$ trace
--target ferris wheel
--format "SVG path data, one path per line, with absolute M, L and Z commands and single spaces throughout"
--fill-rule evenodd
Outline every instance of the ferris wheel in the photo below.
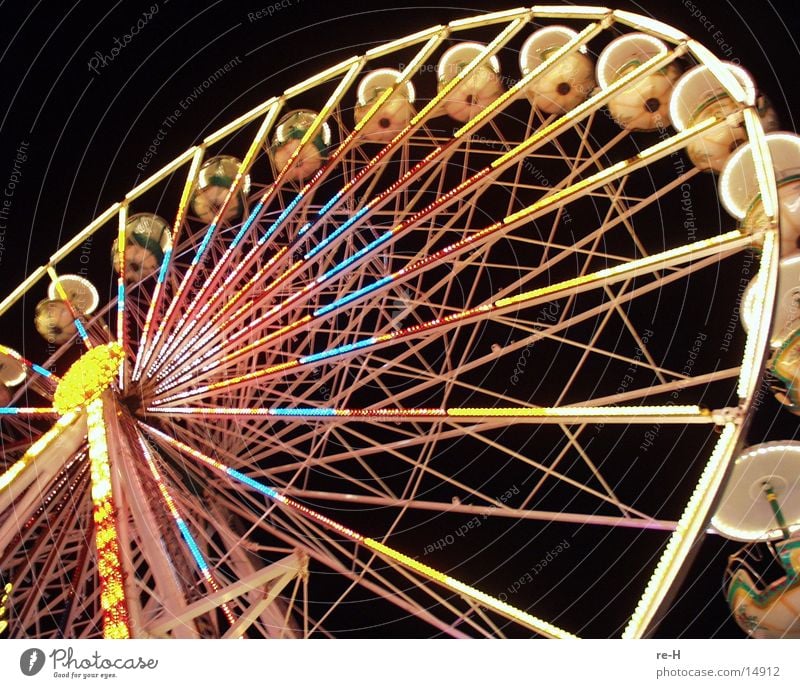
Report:
M 775 115 L 747 73 L 668 25 L 627 11 L 551 6 L 487 14 L 418 32 L 326 69 L 239 117 L 142 182 L 59 249 L 0 304 L 3 322 L 33 326 L 49 343 L 47 361 L 0 347 L 3 458 L 0 467 L 0 585 L 4 586 L 4 632 L 15 637 L 292 637 L 381 634 L 514 637 L 643 636 L 653 631 L 684 574 L 689 552 L 703 534 L 744 430 L 763 367 L 779 266 L 778 212 L 795 196 L 777 191 L 784 171 L 771 165 Z M 81 267 L 81 246 L 109 249 L 114 288 L 106 299 Z M 747 333 L 737 322 L 742 274 L 748 274 Z M 636 602 L 626 606 L 622 589 L 636 589 Z

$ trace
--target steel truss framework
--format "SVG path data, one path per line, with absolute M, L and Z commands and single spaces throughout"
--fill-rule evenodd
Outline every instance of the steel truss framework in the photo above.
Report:
M 119 275 L 117 294 L 90 318 L 74 312 L 84 348 L 116 345 L 125 354 L 118 374 L 86 405 L 57 413 L 52 400 L 72 344 L 64 346 L 40 367 L 28 362 L 28 379 L 3 415 L 4 472 L 0 477 L 0 575 L 12 585 L 8 629 L 13 636 L 299 637 L 383 632 L 368 625 L 391 616 L 448 636 L 646 635 L 665 610 L 739 443 L 762 366 L 768 328 L 753 325 L 745 345 L 716 360 L 685 364 L 692 313 L 706 308 L 704 341 L 735 305 L 735 286 L 718 276 L 760 248 L 757 323 L 768 323 L 774 297 L 777 261 L 775 213 L 764 203 L 771 224 L 752 234 L 708 221 L 688 237 L 674 211 L 687 187 L 701 205 L 710 182 L 682 157 L 687 141 L 733 120 L 707 119 L 679 133 L 667 127 L 650 135 L 618 128 L 604 108 L 612 96 L 677 59 L 704 64 L 729 88 L 758 157 L 762 198 L 774 198 L 774 177 L 754 105 L 704 46 L 664 24 L 626 12 L 569 6 L 513 10 L 437 26 L 347 60 L 268 100 L 177 157 L 78 233 L 0 304 L 0 314 L 20 318 L 20 297 L 68 270 L 78 248 L 90 237 L 118 238 L 122 252 L 128 216 L 170 201 L 176 207 L 172 245 L 157 276 L 128 287 Z M 562 116 L 545 114 L 528 104 L 525 87 L 570 53 L 632 29 L 658 37 L 670 47 Z M 505 80 L 503 94 L 464 124 L 443 117 L 442 103 L 491 55 L 507 58 L 533 26 L 568 22 L 579 34 L 524 78 Z M 264 149 L 279 117 L 298 101 L 320 103 L 302 146 L 327 122 L 336 135 L 324 166 L 302 185 L 287 181 L 295 159 L 273 170 Z M 191 214 L 190 203 L 202 161 L 221 152 L 242 157 L 240 171 L 214 221 L 205 225 Z M 387 99 L 411 79 L 422 95 L 411 123 L 387 144 L 369 143 L 359 134 Z M 354 84 L 372 68 L 403 64 L 400 78 L 353 127 Z M 437 94 L 429 68 L 451 42 L 481 39 L 484 50 Z M 619 611 L 604 572 L 612 568 L 599 544 L 612 538 L 639 594 L 639 604 Z M 667 434 L 692 455 L 669 454 L 647 469 L 646 432 Z M 249 175 L 254 180 L 245 216 L 231 224 L 221 218 Z M 495 539 L 509 538 L 498 567 L 477 561 Z M 540 558 L 559 576 L 516 586 Z M 661 301 L 681 305 L 672 322 L 652 320 Z M 577 530 L 592 533 L 590 546 L 577 534 L 555 561 L 553 545 Z M 597 570 L 594 585 L 574 571 Z M 653 474 L 669 488 L 653 493 Z

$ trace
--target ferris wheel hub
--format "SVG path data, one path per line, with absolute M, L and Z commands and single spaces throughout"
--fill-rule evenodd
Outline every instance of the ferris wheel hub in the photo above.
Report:
M 124 356 L 123 349 L 115 342 L 95 347 L 86 352 L 80 359 L 73 364 L 58 384 L 54 397 L 54 407 L 62 414 L 79 407 L 84 406 L 95 400 L 111 385 L 118 373 L 120 363 Z

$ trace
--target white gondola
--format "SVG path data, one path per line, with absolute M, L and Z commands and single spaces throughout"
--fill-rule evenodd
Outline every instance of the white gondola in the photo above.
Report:
M 778 186 L 778 193 L 781 242 L 781 255 L 785 257 L 797 252 L 800 235 L 800 137 L 793 133 L 777 132 L 766 136 Z M 743 228 L 750 231 L 756 231 L 765 227 L 766 218 L 760 193 L 751 143 L 738 149 L 728 160 L 720 176 L 719 185 L 722 203 L 730 214 L 742 221 Z
M 776 302 L 776 309 L 772 324 L 770 345 L 774 348 L 780 347 L 792 333 L 800 327 L 800 253 L 796 253 L 780 260 Z M 756 283 L 756 278 L 752 279 L 743 293 L 740 309 L 741 322 L 745 332 L 750 332 L 753 326 L 753 314 L 756 308 L 759 294 Z
M 235 179 L 241 165 L 241 161 L 231 156 L 219 156 L 208 159 L 202 166 L 199 173 L 197 186 L 191 203 L 192 213 L 205 223 L 211 223 L 222 206 Z M 238 193 L 234 195 L 223 214 L 221 219 L 227 222 L 234 222 L 241 218 L 244 210 L 244 202 L 249 191 L 250 181 L 249 176 L 245 176 Z
M 460 122 L 469 121 L 494 101 L 503 92 L 499 62 L 495 55 L 482 62 L 444 97 L 443 108 L 447 115 Z M 471 42 L 465 42 L 453 46 L 444 53 L 437 66 L 438 86 L 440 92 L 473 60 L 486 48 L 483 44 Z
M 66 302 L 58 299 L 45 299 L 37 304 L 35 311 L 34 322 L 37 331 L 49 344 L 60 345 L 70 340 L 77 332 L 74 321 Z
M 670 115 L 674 127 L 681 131 L 710 117 L 725 118 L 742 109 L 743 105 L 734 100 L 710 69 L 704 65 L 698 65 L 684 74 L 675 85 L 670 104 Z M 743 120 L 725 127 L 717 127 L 692 140 L 687 147 L 687 154 L 694 165 L 703 170 L 721 171 L 730 156 L 747 138 Z M 777 115 L 765 97 L 756 95 L 756 90 L 752 78 L 742 67 L 731 63 L 723 63 L 731 75 L 742 86 L 748 101 L 755 102 L 764 130 L 768 132 L 778 128 Z
M 128 218 L 125 231 L 124 270 L 124 280 L 127 285 L 132 285 L 157 272 L 163 261 L 165 253 L 171 246 L 171 235 L 168 222 L 158 215 L 147 213 L 139 213 Z M 111 251 L 114 270 L 119 273 L 120 267 L 120 256 L 118 250 L 118 239 L 114 239 Z
M 11 388 L 20 384 L 25 380 L 27 369 L 20 356 L 17 352 L 7 347 L 0 346 L 0 407 L 7 406 L 12 398 Z
M 800 415 L 800 322 L 797 318 L 797 286 L 800 233 L 800 137 L 794 134 L 778 132 L 765 135 L 776 178 L 781 247 L 780 281 L 778 287 L 778 308 L 771 335 L 771 344 L 774 350 L 769 365 L 770 372 L 778 382 L 774 389 L 776 398 L 793 413 Z M 748 143 L 740 147 L 727 161 L 720 175 L 719 190 L 723 205 L 730 214 L 740 220 L 743 231 L 756 232 L 769 226 L 760 192 L 752 146 Z M 751 285 L 743 296 L 743 325 L 749 329 L 748 314 L 760 292 Z
M 95 311 L 99 303 L 99 294 L 93 284 L 81 276 L 72 274 L 59 275 L 58 280 L 50 283 L 47 290 L 48 298 L 52 300 L 67 298 L 75 309 L 82 314 L 90 314 Z
M 296 110 L 286 114 L 279 122 L 275 130 L 269 152 L 277 174 L 281 171 L 301 144 L 301 140 L 312 127 L 317 115 L 316 111 Z M 331 129 L 324 121 L 310 140 L 305 143 L 293 163 L 290 169 L 286 171 L 284 178 L 288 181 L 302 181 L 310 177 L 324 164 L 331 141 Z
M 533 81 L 527 90 L 527 94 L 533 106 L 548 114 L 560 114 L 570 110 L 588 98 L 595 86 L 594 62 L 588 57 L 584 46 L 567 54 L 554 65 Z M 574 38 L 578 34 L 571 29 L 561 26 L 552 26 L 538 30 L 527 39 L 520 53 L 520 64 L 521 71 L 524 77 L 535 69 L 556 50 Z
M 751 447 L 738 457 L 712 524 L 719 533 L 730 539 L 751 543 L 730 558 L 727 574 L 727 599 L 737 623 L 749 635 L 756 638 L 800 638 L 800 442 L 770 442 Z M 757 543 L 775 541 L 768 552 L 785 575 L 770 581 L 749 562 L 749 557 L 765 562 L 764 554 L 755 555 L 756 551 L 765 548 Z
M 384 143 L 388 142 L 408 125 L 413 113 L 413 105 L 415 98 L 415 92 L 412 83 L 408 81 L 397 88 L 382 104 L 359 133 L 360 137 L 365 140 Z M 354 111 L 354 120 L 357 125 L 367 114 L 383 93 L 394 86 L 401 77 L 400 71 L 389 69 L 379 69 L 368 74 L 359 84 L 357 92 L 357 102 Z
M 674 85 L 682 70 L 673 62 L 662 69 L 639 80 L 632 86 L 614 95 L 608 102 L 608 108 L 616 122 L 625 129 L 646 131 L 663 129 L 670 125 L 669 105 Z M 601 53 L 597 63 L 597 82 L 604 89 L 648 60 L 667 51 L 666 45 L 658 39 L 642 33 L 632 33 L 620 37 L 611 42 Z

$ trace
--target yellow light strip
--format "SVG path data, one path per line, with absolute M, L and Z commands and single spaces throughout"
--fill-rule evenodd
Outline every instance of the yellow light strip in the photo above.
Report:
M 325 82 L 347 71 L 357 67 L 362 58 L 354 56 L 315 75 L 284 91 L 286 98 L 291 98 L 315 86 L 321 85 Z
M 709 512 L 719 489 L 736 445 L 739 425 L 732 423 L 726 423 L 723 428 L 713 452 L 681 517 L 674 532 L 671 536 L 654 572 L 623 634 L 623 638 L 638 638 L 645 634 L 662 602 L 683 567 L 685 560 L 696 540 L 702 533 L 710 516 Z
M 52 265 L 47 265 L 47 272 L 51 279 L 51 285 L 54 289 L 59 299 L 65 302 L 69 310 L 77 331 L 87 350 L 91 350 L 93 346 L 91 341 L 81 319 L 81 314 L 75 307 L 60 280 L 57 273 Z
M 164 284 L 159 280 L 156 284 L 148 308 L 144 324 L 132 377 L 134 382 L 138 380 L 141 375 L 142 370 L 148 363 L 153 353 L 150 338 L 153 322 L 153 317 L 157 308 L 164 290 Z M 205 153 L 205 145 L 196 147 L 184 186 L 173 226 L 172 244 L 177 247 L 180 235 L 180 231 Z M 162 270 L 166 268 L 163 264 Z
M 552 408 L 548 407 L 530 408 L 453 408 L 447 409 L 447 415 L 455 417 L 539 417 L 570 418 L 593 417 L 599 416 L 608 417 L 619 417 L 632 419 L 652 416 L 665 417 L 695 417 L 706 422 L 713 422 L 708 412 L 695 405 L 684 405 L 680 406 L 643 406 L 567 407 Z
M 51 428 L 44 433 L 41 437 L 32 444 L 21 458 L 6 470 L 0 477 L 0 492 L 10 485 L 16 477 L 54 441 L 59 437 L 62 431 L 74 422 L 80 416 L 80 410 L 74 410 L 65 414 L 58 419 Z
M 204 139 L 203 144 L 206 146 L 212 145 L 231 133 L 244 126 L 268 111 L 272 107 L 279 107 L 282 103 L 282 99 L 272 97 L 211 134 Z
M 269 132 L 280 110 L 280 104 L 276 102 L 271 107 L 266 114 L 238 170 L 238 175 L 242 177 L 248 174 L 256 156 L 264 143 Z
M 125 294 L 125 272 L 126 228 L 128 216 L 128 205 L 127 201 L 121 205 L 119 212 L 117 246 L 117 258 L 119 265 L 117 280 L 118 293 L 117 316 L 117 344 L 121 351 L 125 351 L 125 328 L 124 324 Z M 121 391 L 124 387 L 125 371 L 125 359 L 124 355 L 120 357 L 119 366 L 118 381 Z
M 476 27 L 482 27 L 522 18 L 528 18 L 531 14 L 531 10 L 527 8 L 515 8 L 517 9 L 506 10 L 488 13 L 462 19 L 454 20 L 448 23 L 448 26 L 451 30 L 456 31 Z
M 100 581 L 100 600 L 103 613 L 103 637 L 113 639 L 122 639 L 131 637 L 120 556 L 120 551 L 116 523 L 116 511 L 112 495 L 111 475 L 102 400 L 97 399 L 86 406 L 88 432 L 91 481 L 91 494 L 94 507 L 95 537 L 98 573 Z
M 778 206 L 777 185 L 771 155 L 759 116 L 754 107 L 750 107 L 744 110 L 744 121 L 751 148 L 751 152 L 756 173 L 763 210 L 768 219 L 777 222 Z
M 0 315 L 4 314 L 11 306 L 35 284 L 48 273 L 45 266 L 40 266 L 34 270 L 31 274 L 0 303 Z
M 547 622 L 502 601 L 418 561 L 371 538 L 364 538 L 362 542 L 367 548 L 409 568 L 440 584 L 454 591 L 458 592 L 504 616 L 515 620 L 541 634 L 551 638 L 570 639 L 578 639 L 576 636 Z
M 432 27 L 368 50 L 364 55 L 369 59 L 379 57 L 430 39 L 439 37 L 444 38 L 447 31 L 443 25 L 437 25 Z
M 401 78 L 395 87 L 406 82 L 416 72 L 418 68 L 439 46 L 445 38 L 444 33 L 435 33 L 418 52 L 405 68 L 401 70 Z M 369 57 L 370 53 L 368 50 L 367 54 Z
M 657 254 L 625 263 L 548 286 L 510 297 L 498 300 L 495 305 L 501 307 L 523 302 L 569 289 L 628 273 L 644 272 L 651 271 L 661 263 L 673 261 L 711 248 L 716 248 L 735 241 L 749 238 L 737 229 L 724 234 L 673 249 Z
M 685 33 L 669 25 L 657 20 L 632 12 L 621 10 L 615 10 L 613 13 L 615 20 L 620 23 L 631 27 L 637 30 L 657 35 L 660 38 L 676 43 L 687 41 L 689 38 Z
M 608 8 L 596 6 L 544 5 L 534 5 L 531 9 L 535 18 L 565 18 L 586 19 L 601 20 L 612 15 L 612 11 Z
M 493 55 L 519 32 L 526 23 L 518 18 L 501 32 L 467 64 L 461 68 L 457 75 L 446 83 L 432 99 L 410 120 L 409 127 L 413 128 L 419 124 L 446 99 L 448 95 L 474 71 L 480 64 Z M 490 107 L 495 107 L 494 102 Z
M 764 232 L 764 236 L 759 271 L 751 288 L 752 324 L 747 334 L 743 359 L 738 382 L 737 393 L 740 399 L 750 400 L 761 380 L 764 360 L 770 337 L 770 325 L 775 297 L 777 279 L 779 246 L 776 240 L 776 230 Z
M 687 43 L 687 47 L 690 53 L 694 55 L 697 60 L 708 68 L 733 99 L 748 106 L 754 105 L 755 91 L 753 91 L 752 96 L 748 98 L 748 94 L 743 87 L 720 60 L 709 50 L 704 45 L 691 38 Z
M 73 250 L 79 246 L 98 229 L 117 214 L 121 203 L 114 203 L 82 230 L 71 240 L 50 257 L 49 261 L 51 265 L 56 264 Z
M 129 202 L 140 196 L 148 190 L 171 174 L 191 159 L 198 147 L 194 146 L 175 158 L 131 190 L 125 195 L 125 201 Z

